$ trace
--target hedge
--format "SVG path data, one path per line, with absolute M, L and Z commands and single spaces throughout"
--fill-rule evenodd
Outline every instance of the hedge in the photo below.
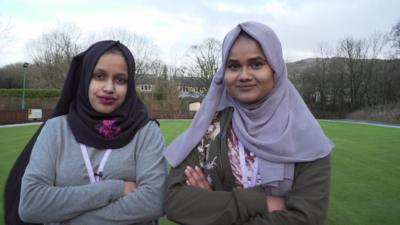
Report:
M 56 97 L 60 95 L 61 91 L 56 89 L 25 89 L 25 97 L 29 98 L 44 97 Z M 0 97 L 21 97 L 22 95 L 22 90 L 24 89 L 0 89 Z

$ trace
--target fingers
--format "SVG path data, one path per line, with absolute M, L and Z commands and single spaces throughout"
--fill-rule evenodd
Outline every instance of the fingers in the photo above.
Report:
M 186 181 L 186 185 L 191 186 L 195 185 L 194 184 L 194 179 L 192 175 L 191 168 L 189 167 L 187 167 L 184 172 L 185 172 L 186 177 L 187 179 Z
M 187 185 L 193 186 L 200 187 L 199 180 L 198 182 L 199 178 L 199 175 L 197 173 L 192 167 L 188 166 L 185 171 L 185 174 L 187 178 Z
M 137 189 L 137 185 L 136 182 L 133 181 L 132 183 L 133 187 L 133 191 L 135 191 Z
M 124 181 L 124 195 L 128 195 L 131 192 L 135 191 L 136 187 L 136 183 L 132 181 Z
M 270 213 L 277 210 L 284 210 L 286 207 L 284 198 L 275 196 L 266 196 L 266 201 L 269 214 Z
M 196 166 L 194 170 L 192 167 L 188 166 L 187 167 L 185 171 L 185 174 L 187 178 L 186 185 L 191 186 L 192 186 L 208 190 L 211 190 L 210 186 L 201 169 L 197 166 Z
M 195 172 L 197 180 L 201 188 L 206 189 L 210 189 L 208 181 L 205 177 L 204 174 L 201 169 L 197 166 L 195 168 Z

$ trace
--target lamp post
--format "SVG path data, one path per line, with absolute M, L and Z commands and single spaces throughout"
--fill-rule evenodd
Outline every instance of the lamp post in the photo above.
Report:
M 23 80 L 23 86 L 22 95 L 21 108 L 22 110 L 25 109 L 25 88 L 26 78 L 27 70 L 29 63 L 25 62 L 22 66 Z

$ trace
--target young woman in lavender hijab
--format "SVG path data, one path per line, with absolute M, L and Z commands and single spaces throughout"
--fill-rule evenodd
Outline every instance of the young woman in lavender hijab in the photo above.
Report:
M 166 214 L 169 219 L 180 224 L 201 225 L 261 224 L 290 225 L 300 224 L 309 225 L 323 225 L 325 220 L 328 204 L 330 173 L 329 154 L 334 145 L 324 134 L 319 125 L 288 78 L 286 66 L 283 59 L 280 41 L 272 29 L 262 24 L 254 22 L 246 22 L 238 25 L 225 36 L 222 51 L 222 66 L 215 74 L 210 88 L 189 128 L 167 147 L 165 156 L 173 168 L 170 173 L 165 205 Z
M 6 196 L 9 196 L 6 202 L 6 208 L 13 209 L 12 202 L 18 204 L 17 193 L 19 177 L 32 149 L 29 162 L 22 179 L 19 207 L 19 218 L 9 210 L 7 224 L 23 224 L 20 220 L 29 223 L 58 224 L 155 224 L 163 212 L 162 208 L 166 182 L 166 164 L 162 154 L 164 143 L 157 122 L 150 118 L 145 107 L 136 95 L 134 77 L 135 65 L 133 56 L 126 46 L 116 41 L 103 41 L 94 44 L 85 51 L 74 57 L 60 99 L 53 115 L 44 125 L 35 139 L 27 146 L 11 172 L 7 185 Z M 16 191 L 11 187 L 17 187 Z

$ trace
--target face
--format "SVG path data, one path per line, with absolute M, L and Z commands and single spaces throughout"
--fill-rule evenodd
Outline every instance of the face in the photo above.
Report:
M 240 35 L 234 43 L 231 49 L 227 60 L 224 77 L 225 84 L 230 95 L 237 100 L 244 103 L 254 103 L 266 96 L 274 87 L 274 81 L 273 72 L 267 61 L 261 48 L 255 40 L 249 37 Z
M 89 88 L 89 100 L 92 107 L 98 112 L 106 114 L 112 112 L 120 106 L 124 101 L 127 92 L 128 80 L 128 68 L 125 59 L 122 55 L 115 53 L 106 53 L 100 57 L 94 69 L 90 83 Z

